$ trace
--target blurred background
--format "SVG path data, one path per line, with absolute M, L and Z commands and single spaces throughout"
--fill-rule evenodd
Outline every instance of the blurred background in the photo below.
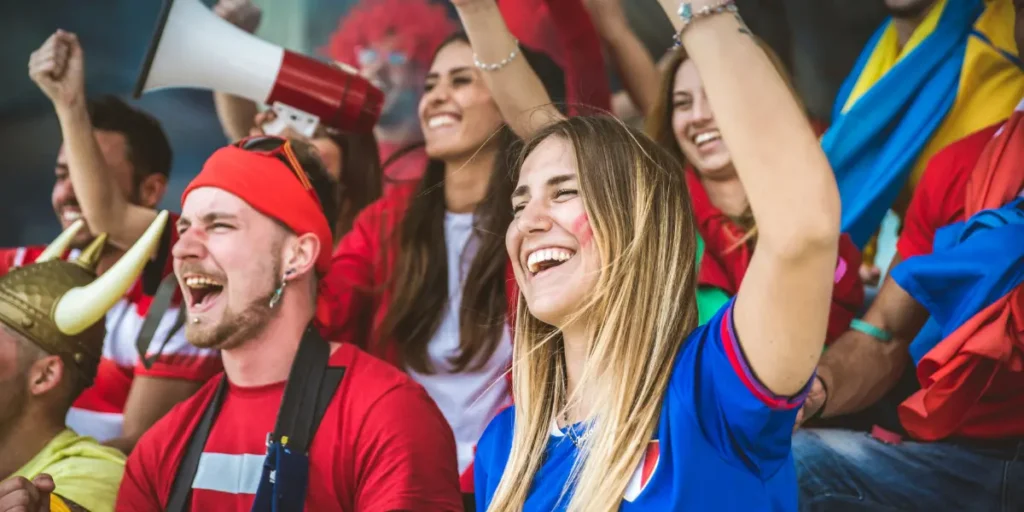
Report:
M 0 169 L 0 247 L 48 242 L 59 230 L 50 202 L 54 162 L 62 138 L 50 103 L 26 75 L 29 56 L 57 27 L 77 33 L 85 50 L 88 94 L 113 94 L 129 98 L 161 8 L 161 1 L 100 0 L 48 0 L 44 2 L 12 2 L 5 7 L 5 23 L 0 38 L 0 136 L 6 155 Z M 827 124 L 833 98 L 864 44 L 885 17 L 882 0 L 739 0 L 740 9 L 753 31 L 767 40 L 783 58 L 794 75 L 799 92 L 814 117 Z M 210 91 L 170 90 L 149 93 L 134 102 L 162 121 L 175 152 L 171 182 L 162 207 L 178 211 L 180 192 L 212 152 L 227 142 L 216 119 Z M 379 0 L 254 0 L 264 13 L 257 36 L 293 50 L 330 59 L 329 42 L 356 4 L 371 4 Z M 659 58 L 671 42 L 671 28 L 655 0 L 623 0 L 635 29 L 655 57 Z M 446 0 L 434 0 L 454 13 Z M 413 106 L 405 115 L 416 115 Z

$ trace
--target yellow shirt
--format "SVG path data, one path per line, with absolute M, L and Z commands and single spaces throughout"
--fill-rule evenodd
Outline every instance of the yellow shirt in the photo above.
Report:
M 101 445 L 92 438 L 80 436 L 70 429 L 66 429 L 49 442 L 46 447 L 24 466 L 12 475 L 26 478 L 30 480 L 41 473 L 49 474 L 54 480 L 56 494 L 68 499 L 92 512 L 107 512 L 113 510 L 125 465 L 125 456 L 118 450 Z

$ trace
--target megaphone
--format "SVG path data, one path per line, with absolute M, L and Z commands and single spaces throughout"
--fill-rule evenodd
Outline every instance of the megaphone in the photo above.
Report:
M 197 0 L 165 0 L 134 90 L 135 99 L 149 91 L 180 87 L 205 89 L 232 94 L 274 107 L 280 120 L 283 113 L 300 132 L 310 137 L 319 123 L 349 133 L 371 131 L 379 118 L 383 102 L 383 93 L 351 67 L 337 67 L 285 49 L 258 38 L 222 19 Z

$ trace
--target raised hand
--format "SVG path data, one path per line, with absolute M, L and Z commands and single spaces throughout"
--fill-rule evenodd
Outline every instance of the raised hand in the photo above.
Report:
M 28 67 L 30 77 L 51 101 L 57 109 L 85 104 L 84 67 L 84 53 L 76 35 L 59 29 L 45 41 L 41 47 L 31 54 Z
M 10 478 L 0 483 L 0 512 L 50 512 L 50 494 L 55 490 L 55 485 L 51 477 L 45 474 L 40 474 L 31 481 L 21 477 Z
M 259 8 L 249 0 L 218 0 L 218 3 L 214 6 L 213 11 L 219 16 L 237 27 L 250 33 L 254 33 L 258 28 L 261 22 L 262 12 Z
M 253 126 L 250 130 L 249 136 L 267 135 L 267 134 L 290 139 L 295 139 L 308 142 L 309 138 L 295 130 L 291 126 L 286 124 L 282 127 L 276 122 L 278 118 L 277 113 L 271 108 L 257 114 L 254 119 Z

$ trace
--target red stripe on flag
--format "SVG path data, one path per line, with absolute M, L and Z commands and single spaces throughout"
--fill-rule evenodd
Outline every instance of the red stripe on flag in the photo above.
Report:
M 648 445 L 645 453 L 641 475 L 641 489 L 645 488 L 658 463 L 660 454 L 659 441 L 657 440 L 652 440 Z

